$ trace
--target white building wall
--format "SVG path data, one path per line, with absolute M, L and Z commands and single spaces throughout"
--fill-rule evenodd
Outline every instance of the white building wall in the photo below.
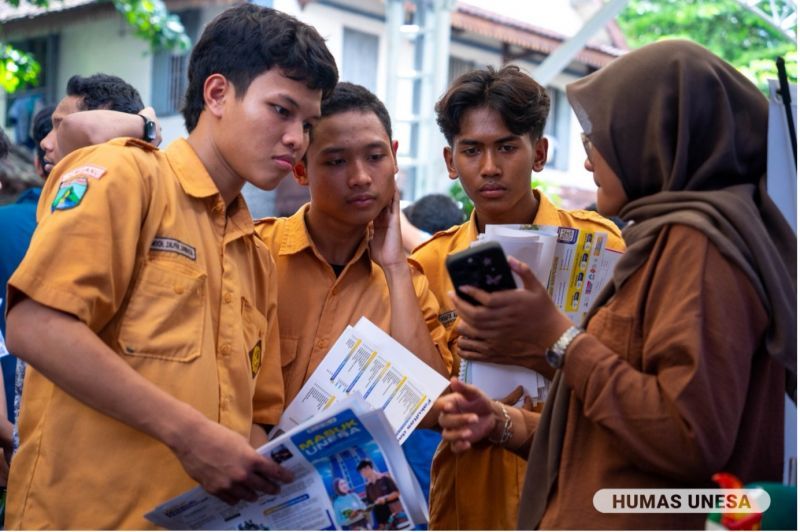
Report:
M 150 101 L 151 79 L 151 58 L 147 43 L 134 36 L 119 14 L 114 13 L 109 15 L 102 15 L 64 27 L 61 32 L 59 72 L 57 86 L 63 89 L 71 76 L 77 74 L 86 76 L 96 73 L 117 75 L 135 87 L 146 104 Z

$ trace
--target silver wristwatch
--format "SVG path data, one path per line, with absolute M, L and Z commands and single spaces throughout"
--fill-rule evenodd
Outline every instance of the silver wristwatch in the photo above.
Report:
M 575 326 L 572 326 L 567 329 L 545 353 L 545 358 L 548 364 L 554 368 L 559 369 L 563 366 L 565 354 L 569 346 L 576 337 L 585 331 Z

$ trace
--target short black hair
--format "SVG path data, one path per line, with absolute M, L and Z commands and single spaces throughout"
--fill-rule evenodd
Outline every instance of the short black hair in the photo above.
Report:
M 86 77 L 75 75 L 68 80 L 66 91 L 67 95 L 81 98 L 79 106 L 81 110 L 105 109 L 135 114 L 142 110 L 144 106 L 139 93 L 134 87 L 119 77 L 112 75 L 99 73 Z
M 372 461 L 369 459 L 364 459 L 359 462 L 356 468 L 356 470 L 360 472 L 363 469 L 367 467 L 374 469 L 374 465 Z
M 451 85 L 445 94 L 436 104 L 437 123 L 451 147 L 461 128 L 461 122 L 465 113 L 474 108 L 487 107 L 497 111 L 501 116 L 507 128 L 515 135 L 530 134 L 532 141 L 542 136 L 550 107 L 550 99 L 545 88 L 514 65 L 509 65 L 497 70 L 490 66 L 483 69 L 472 70 L 458 77 Z
M 10 141 L 1 127 L 0 130 L 0 160 L 4 159 L 7 156 L 10 149 Z
M 244 3 L 226 10 L 209 23 L 192 51 L 188 71 L 188 83 L 183 110 L 186 129 L 190 132 L 195 128 L 204 106 L 203 87 L 207 78 L 214 74 L 221 74 L 233 84 L 238 98 L 243 98 L 253 79 L 275 67 L 279 68 L 286 77 L 298 81 L 304 81 L 309 89 L 322 91 L 324 99 L 338 82 L 338 71 L 333 57 L 326 46 L 324 40 L 314 28 L 289 15 L 270 8 Z
M 42 168 L 44 168 L 45 162 L 45 152 L 41 145 L 42 140 L 49 134 L 52 129 L 52 115 L 55 109 L 54 105 L 49 105 L 44 107 L 34 115 L 31 133 L 31 137 L 35 143 L 35 152 Z
M 383 102 L 373 93 L 363 86 L 347 82 L 339 82 L 329 96 L 322 101 L 321 118 L 352 111 L 356 111 L 375 114 L 383 126 L 390 140 L 392 139 L 392 129 L 390 116 Z
M 454 199 L 444 194 L 427 194 L 402 210 L 412 225 L 430 234 L 461 224 L 465 221 L 465 213 Z

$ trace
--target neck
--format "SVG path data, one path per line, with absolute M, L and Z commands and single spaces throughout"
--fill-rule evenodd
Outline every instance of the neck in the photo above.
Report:
M 532 190 L 530 195 L 526 196 L 516 204 L 509 209 L 503 211 L 479 210 L 476 206 L 476 224 L 479 232 L 483 234 L 486 225 L 513 224 L 530 224 L 535 218 L 538 211 L 539 200 Z
M 311 206 L 305 215 L 305 220 L 308 231 L 318 251 L 329 264 L 344 265 L 351 261 L 365 234 L 366 226 L 347 226 L 327 217 L 315 210 L 312 202 Z
M 244 180 L 234 172 L 220 152 L 213 140 L 213 136 L 201 116 L 195 129 L 189 134 L 187 141 L 197 154 L 223 198 L 226 205 L 230 205 L 240 192 L 244 184 Z

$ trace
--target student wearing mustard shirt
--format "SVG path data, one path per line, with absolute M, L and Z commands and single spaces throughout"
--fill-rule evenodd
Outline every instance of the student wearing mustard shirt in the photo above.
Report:
M 245 3 L 223 12 L 208 25 L 192 52 L 184 116 L 189 134 L 162 151 L 143 141 L 126 137 L 71 153 L 53 169 L 39 204 L 39 223 L 27 255 L 9 283 L 8 344 L 28 365 L 19 423 L 20 445 L 10 472 L 7 526 L 13 529 L 88 529 L 153 528 L 142 516 L 154 506 L 198 484 L 226 501 L 255 500 L 258 491 L 274 493 L 292 474 L 250 447 L 250 434 L 264 432 L 257 424 L 275 424 L 283 408 L 283 386 L 279 369 L 274 263 L 265 245 L 256 237 L 251 216 L 239 192 L 246 181 L 265 189 L 274 188 L 306 150 L 310 126 L 318 117 L 322 95 L 334 87 L 338 74 L 333 59 L 317 31 L 280 12 Z
M 256 230 L 275 256 L 278 281 L 278 312 L 281 340 L 281 353 L 286 403 L 291 401 L 345 328 L 365 316 L 440 373 L 447 374 L 451 365 L 444 329 L 438 321 L 439 307 L 425 277 L 409 267 L 400 237 L 398 192 L 395 184 L 397 144 L 392 141 L 389 114 L 379 99 L 362 86 L 340 82 L 331 96 L 322 103 L 322 117 L 314 127 L 307 155 L 295 171 L 297 181 L 310 189 L 311 201 L 288 218 L 268 218 L 256 222 Z
M 440 321 L 446 328 L 456 371 L 459 363 L 458 355 L 489 358 L 498 363 L 513 361 L 504 354 L 521 349 L 518 344 L 496 340 L 492 343 L 462 336 L 454 306 L 448 294 L 454 289 L 444 264 L 447 255 L 467 248 L 487 224 L 533 224 L 570 226 L 609 233 L 608 248 L 622 251 L 624 247 L 618 228 L 610 221 L 593 212 L 564 210 L 556 207 L 540 191 L 531 189 L 531 171 L 542 171 L 546 163 L 548 142 L 542 134 L 549 109 L 549 98 L 544 88 L 513 65 L 497 70 L 490 68 L 468 72 L 456 79 L 436 106 L 437 121 L 449 144 L 444 149 L 444 159 L 451 179 L 459 179 L 465 191 L 475 204 L 475 211 L 466 223 L 435 235 L 415 250 L 409 260 L 427 277 L 441 305 Z M 512 529 L 516 527 L 516 518 L 526 461 L 498 446 L 476 447 L 456 456 L 448 446 L 440 445 L 433 462 L 430 501 L 431 529 Z M 552 375 L 553 370 L 543 361 L 532 368 L 547 376 Z

